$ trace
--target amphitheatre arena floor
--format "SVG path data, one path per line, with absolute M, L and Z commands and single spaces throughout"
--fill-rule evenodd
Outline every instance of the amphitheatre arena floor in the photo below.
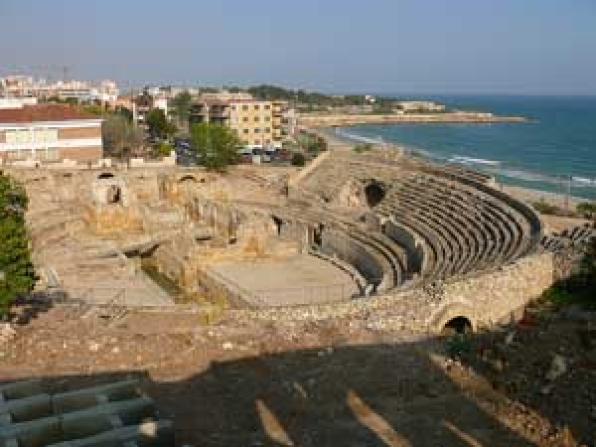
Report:
M 286 259 L 262 260 L 251 263 L 241 262 L 222 263 L 211 267 L 214 271 L 247 292 L 244 296 L 250 305 L 263 306 L 291 306 L 307 304 L 327 303 L 346 300 L 358 292 L 356 285 L 348 275 L 334 266 L 313 256 L 304 254 L 293 256 Z

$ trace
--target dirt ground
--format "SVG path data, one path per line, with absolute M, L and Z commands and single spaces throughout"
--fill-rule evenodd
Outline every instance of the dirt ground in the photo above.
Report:
M 580 310 L 560 312 L 542 311 L 529 314 L 520 324 L 496 332 L 477 334 L 470 338 L 438 338 L 369 328 L 366 316 L 331 321 L 290 323 L 266 322 L 247 319 L 242 312 L 229 312 L 217 324 L 201 325 L 196 315 L 134 314 L 110 323 L 72 308 L 56 307 L 28 314 L 12 339 L 0 346 L 0 381 L 37 377 L 46 377 L 49 386 L 59 389 L 104 382 L 131 375 L 139 377 L 144 391 L 155 399 L 162 416 L 174 419 L 178 445 L 213 446 L 254 446 L 271 445 L 318 446 L 554 446 L 592 445 L 596 436 L 596 316 Z M 551 363 L 556 355 L 564 359 L 564 371 L 554 378 Z

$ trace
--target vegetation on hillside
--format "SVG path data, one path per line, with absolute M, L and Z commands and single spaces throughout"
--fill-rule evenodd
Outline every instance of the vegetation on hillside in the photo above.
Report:
M 30 251 L 28 237 L 25 222 L 25 212 L 27 208 L 28 201 L 25 190 L 10 177 L 0 174 L 0 318 L 6 317 L 11 305 L 18 296 L 31 291 L 34 285 L 35 277 Z
M 369 104 L 364 95 L 332 95 L 300 89 L 291 89 L 273 85 L 265 84 L 245 88 L 236 86 L 226 86 L 225 89 L 233 93 L 246 92 L 261 100 L 278 100 L 287 101 L 296 105 L 317 106 L 337 106 L 364 105 Z M 394 102 L 392 98 L 376 97 L 376 104 L 389 104 Z M 201 87 L 201 92 L 216 92 L 217 89 L 206 87 Z
M 191 132 L 192 149 L 196 152 L 201 163 L 208 169 L 223 171 L 230 165 L 238 162 L 240 157 L 238 151 L 242 144 L 234 131 L 227 127 L 216 124 L 204 123 L 193 125 Z

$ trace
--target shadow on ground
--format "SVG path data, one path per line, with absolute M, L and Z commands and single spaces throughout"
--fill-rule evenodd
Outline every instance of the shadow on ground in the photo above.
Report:
M 102 383 L 133 375 L 139 377 L 144 391 L 154 398 L 163 417 L 174 419 L 177 445 L 190 444 L 197 446 L 251 446 L 274 445 L 321 446 L 525 446 L 536 445 L 499 422 L 491 411 L 491 393 L 480 388 L 470 394 L 444 373 L 430 352 L 437 346 L 435 341 L 399 345 L 385 344 L 328 348 L 271 354 L 211 364 L 205 372 L 174 382 L 157 382 L 146 372 L 45 378 L 52 388 L 57 389 Z

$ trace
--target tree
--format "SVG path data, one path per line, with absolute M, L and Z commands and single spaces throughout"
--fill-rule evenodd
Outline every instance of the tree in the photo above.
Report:
M 291 159 L 291 164 L 294 166 L 303 167 L 305 164 L 305 156 L 300 152 L 294 152 Z
M 175 125 L 168 120 L 163 110 L 159 109 L 153 109 L 146 115 L 146 122 L 150 135 L 155 138 L 166 139 L 174 135 L 177 130 Z
M 10 177 L 0 174 L 0 318 L 5 317 L 8 313 L 10 306 L 19 295 L 31 292 L 35 282 L 35 275 L 30 253 L 28 237 L 24 217 L 28 202 L 25 190 Z
M 127 118 L 119 114 L 115 114 L 108 117 L 102 124 L 102 135 L 105 149 L 107 155 L 120 158 L 126 157 L 139 151 L 142 147 L 144 143 L 144 132 L 140 129 L 132 124 Z
M 218 170 L 224 170 L 228 165 L 237 163 L 239 159 L 238 148 L 242 145 L 235 132 L 229 128 L 218 124 L 203 123 L 199 124 L 195 124 L 192 128 L 191 136 L 193 149 L 197 154 L 203 165 L 209 169 Z
M 172 103 L 179 127 L 187 128 L 191 105 L 192 101 L 192 97 L 188 91 L 184 90 L 177 95 L 173 98 Z

